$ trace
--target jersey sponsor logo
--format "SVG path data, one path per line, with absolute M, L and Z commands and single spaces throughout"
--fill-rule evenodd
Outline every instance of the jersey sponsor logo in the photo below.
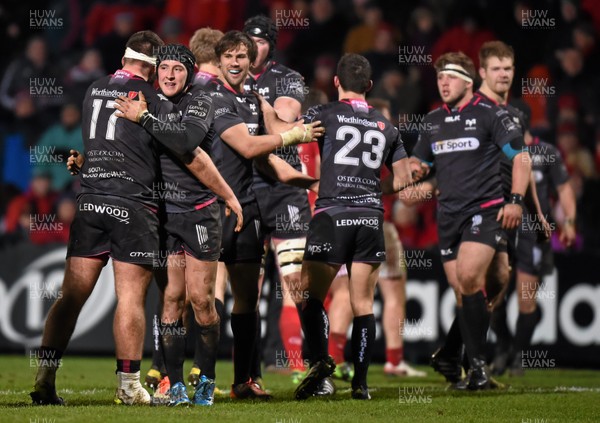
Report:
M 333 250 L 333 248 L 332 244 L 328 242 L 322 243 L 318 242 L 314 242 L 307 245 L 307 252 L 310 254 L 316 254 L 324 252 L 329 252 Z
M 93 88 L 91 92 L 91 96 L 107 97 L 111 97 L 116 98 L 120 96 L 126 96 L 127 94 L 126 92 L 122 92 L 115 89 L 116 90 L 112 90 Z
M 129 253 L 130 257 L 139 258 L 154 258 L 155 253 L 154 252 L 134 251 Z
M 349 117 L 342 115 L 337 114 L 337 118 L 339 123 L 353 124 L 358 125 L 375 128 L 379 126 L 376 122 L 370 121 L 367 119 L 363 119 L 357 118 L 353 116 Z
M 471 127 L 475 125 L 476 123 L 476 119 L 474 118 L 472 119 L 467 119 L 465 122 L 465 123 L 467 127 Z
M 453 254 L 453 252 L 452 248 L 447 248 L 449 249 L 441 249 L 440 252 L 442 256 L 448 256 Z
M 249 105 L 250 110 L 254 113 L 252 114 L 257 114 L 255 113 L 256 111 L 256 105 L 252 103 L 250 104 Z
M 223 107 L 215 110 L 214 114 L 215 118 L 227 113 L 231 113 L 231 111 L 229 107 Z
M 359 218 L 343 219 L 336 219 L 336 227 L 355 226 L 365 226 L 376 230 L 379 229 L 380 222 L 377 217 L 357 217 Z
M 196 104 L 193 104 L 189 105 L 188 110 L 187 108 L 186 114 L 193 116 L 195 116 L 203 119 L 207 117 L 209 113 L 210 107 L 207 103 L 200 101 Z
M 438 141 L 431 145 L 433 154 L 437 155 L 442 154 L 455 152 L 476 150 L 479 146 L 479 139 L 472 137 L 462 137 L 454 139 Z
M 82 203 L 78 206 L 80 211 L 89 211 L 101 214 L 105 214 L 125 224 L 129 224 L 129 210 L 124 207 L 113 205 L 103 203 L 102 205 L 90 203 Z
M 386 252 L 384 251 L 379 251 L 377 252 L 376 253 L 376 257 L 384 257 L 386 256 Z
M 506 131 L 510 132 L 515 130 L 518 129 L 518 126 L 511 120 L 509 116 L 504 116 L 506 117 L 502 118 L 501 122 Z
M 456 122 L 460 121 L 460 115 L 456 115 L 454 116 L 447 116 L 444 120 L 444 122 L 448 123 L 451 122 Z
M 128 98 L 132 99 L 136 99 L 138 95 L 138 92 L 136 91 L 129 91 L 127 95 L 128 97 Z

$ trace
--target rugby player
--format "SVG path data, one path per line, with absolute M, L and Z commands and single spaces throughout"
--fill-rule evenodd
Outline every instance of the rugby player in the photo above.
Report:
M 494 60 L 494 66 L 489 68 L 484 74 L 480 68 L 480 74 L 483 80 L 481 88 L 475 95 L 481 97 L 481 101 L 491 106 L 497 106 L 506 110 L 516 125 L 523 131 L 526 140 L 529 135 L 524 113 L 507 103 L 508 91 L 512 83 L 514 55 L 510 47 L 499 41 L 493 41 L 484 44 L 480 50 L 480 64 L 487 63 L 488 58 Z M 463 363 L 468 370 L 468 362 L 463 361 L 463 347 L 458 318 L 455 318 L 449 330 L 444 345 L 433 354 L 431 362 L 434 369 L 444 375 L 449 382 L 456 383 L 461 379 Z M 504 269 L 497 268 L 498 272 L 490 272 L 486 281 L 486 291 L 489 309 L 494 311 L 491 326 L 498 335 L 494 322 L 503 309 L 502 305 L 505 292 L 508 287 L 509 275 Z M 535 188 L 535 183 L 532 175 L 524 201 L 527 210 L 536 210 L 541 224 L 548 236 L 548 227 L 541 211 Z M 500 165 L 503 195 L 506 201 L 510 200 L 512 184 L 512 161 L 502 154 Z M 510 230 L 508 234 L 508 254 L 513 268 L 516 252 L 517 230 Z M 427 183 L 423 183 L 420 190 L 429 185 L 431 190 L 436 186 L 435 178 L 431 178 Z M 529 255 L 524 255 L 518 260 L 522 263 L 527 260 L 531 262 L 533 258 Z M 457 292 L 457 306 L 461 307 L 461 298 Z M 466 384 L 462 383 L 454 387 L 465 388 Z M 492 379 L 491 383 L 495 386 L 501 386 Z
M 234 337 L 234 380 L 230 396 L 237 399 L 253 398 L 270 399 L 269 395 L 256 384 L 250 376 L 251 358 L 256 340 L 257 328 L 256 312 L 258 303 L 260 262 L 264 251 L 264 237 L 261 227 L 261 218 L 253 186 L 253 164 L 269 176 L 287 183 L 295 183 L 304 189 L 314 187 L 316 180 L 300 173 L 279 158 L 269 153 L 278 147 L 285 147 L 302 142 L 309 142 L 323 133 L 323 128 L 317 126 L 320 122 L 303 125 L 295 124 L 293 128 L 282 132 L 273 132 L 269 135 L 259 135 L 260 109 L 254 94 L 244 92 L 243 85 L 247 77 L 250 66 L 256 59 L 256 46 L 253 40 L 243 32 L 231 31 L 223 36 L 215 48 L 221 72 L 218 85 L 211 93 L 215 109 L 215 127 L 213 153 L 223 176 L 233 189 L 243 207 L 245 225 L 239 233 L 234 232 L 231 225 L 225 224 L 223 230 L 221 261 L 225 263 L 229 274 L 234 301 L 231 317 L 231 324 Z
M 147 289 L 152 276 L 151 267 L 154 255 L 159 250 L 157 202 L 153 194 L 154 183 L 158 182 L 158 156 L 155 149 L 155 138 L 142 128 L 117 117 L 114 106 L 118 97 L 125 94 L 158 116 L 176 112 L 170 102 L 161 101 L 147 82 L 154 76 L 156 61 L 152 54 L 164 44 L 152 31 L 142 31 L 131 36 L 127 43 L 122 69 L 93 83 L 88 90 L 83 104 L 83 129 L 85 152 L 89 159 L 81 168 L 82 191 L 78 198 L 78 209 L 71 229 L 62 294 L 50 310 L 46 323 L 39 355 L 60 359 L 73 332 L 78 315 L 94 287 L 101 270 L 110 256 L 114 259 L 115 285 L 117 305 L 113 327 L 116 347 L 118 386 L 114 402 L 125 404 L 149 404 L 151 395 L 140 385 L 139 374 L 145 324 L 144 306 Z M 63 400 L 56 393 L 55 383 L 56 367 L 42 367 L 38 369 L 34 391 L 31 396 L 35 404 L 63 404 Z M 181 138 L 166 143 L 178 155 L 189 154 L 195 147 L 189 139 Z
M 530 186 L 535 202 L 535 209 L 527 203 L 523 221 L 514 235 L 519 241 L 513 241 L 514 249 L 513 268 L 516 268 L 516 289 L 519 307 L 519 312 L 516 329 L 514 350 L 509 354 L 510 336 L 506 323 L 506 311 L 504 297 L 498 306 L 494 307 L 492 326 L 498 338 L 496 355 L 492 367 L 493 374 L 502 374 L 506 367 L 507 361 L 511 361 L 511 374 L 521 374 L 521 351 L 528 347 L 539 317 L 536 305 L 535 297 L 540 278 L 552 268 L 551 252 L 549 242 L 538 242 L 538 233 L 545 233 L 548 225 L 546 218 L 550 213 L 547 184 L 539 185 L 543 181 L 553 181 L 559 193 L 559 199 L 571 220 L 567 220 L 562 240 L 568 247 L 575 237 L 574 220 L 576 210 L 574 192 L 568 183 L 568 174 L 556 149 L 547 143 L 541 143 L 528 132 L 528 115 L 508 103 L 508 97 L 514 74 L 514 53 L 511 47 L 500 41 L 485 42 L 479 52 L 480 67 L 479 72 L 483 82 L 476 95 L 482 96 L 483 101 L 487 101 L 506 109 L 517 123 L 524 128 L 525 141 L 529 148 L 533 168 Z M 503 160 L 503 186 L 506 186 L 506 168 L 510 169 Z
M 219 73 L 218 62 L 214 50 L 215 45 L 223 35 L 221 31 L 209 28 L 201 28 L 195 32 L 190 41 L 190 49 L 193 53 L 198 67 L 193 84 L 204 88 L 216 82 Z M 166 375 L 163 359 L 162 345 L 158 341 L 153 349 L 152 365 L 146 376 L 146 385 L 155 388 L 155 399 L 163 393 L 168 393 L 170 383 L 168 378 L 164 379 Z M 195 387 L 200 383 L 201 375 L 201 364 L 204 358 L 212 353 L 205 350 L 205 343 L 196 342 L 194 357 L 194 363 L 188 376 L 188 383 Z M 217 282 L 214 289 L 215 307 L 219 320 L 223 321 L 224 303 L 224 294 L 226 286 L 226 279 L 218 277 L 222 263 L 219 262 L 217 273 Z M 155 323 L 160 321 L 161 306 L 158 311 L 159 315 L 155 316 Z M 186 298 L 186 305 L 190 299 Z M 154 331 L 159 332 L 157 326 Z
M 315 215 L 310 222 L 302 268 L 302 286 L 306 287 L 307 298 L 302 305 L 302 317 L 306 340 L 310 351 L 311 368 L 295 392 L 296 399 L 302 400 L 314 395 L 323 381 L 334 372 L 335 364 L 328 354 L 328 317 L 322 305 L 331 284 L 343 263 L 348 266 L 350 297 L 354 318 L 353 322 L 352 345 L 355 372 L 352 382 L 352 399 L 370 399 L 367 382 L 367 373 L 375 336 L 375 321 L 373 313 L 373 297 L 380 263 L 386 260 L 382 226 L 383 220 L 382 192 L 397 192 L 411 181 L 406 154 L 397 129 L 377 111 L 366 103 L 365 94 L 372 86 L 370 64 L 363 56 L 348 53 L 339 61 L 334 83 L 338 91 L 339 101 L 310 108 L 303 117 L 307 121 L 321 120 L 327 128 L 327 134 L 319 140 L 322 165 Z M 384 164 L 393 171 L 393 177 L 380 183 L 380 171 Z
M 432 130 L 421 133 L 413 154 L 421 163 L 412 163 L 412 168 L 417 171 L 435 165 L 439 190 L 438 228 L 440 249 L 447 279 L 457 294 L 458 310 L 458 323 L 465 345 L 470 367 L 468 376 L 461 386 L 472 390 L 487 389 L 492 386 L 484 355 L 489 321 L 488 305 L 483 291 L 488 271 L 497 275 L 508 274 L 507 238 L 506 229 L 514 229 L 521 221 L 522 205 L 529 179 L 531 166 L 520 128 L 506 111 L 481 101 L 481 97 L 473 95 L 473 80 L 476 72 L 473 63 L 463 53 L 447 53 L 439 58 L 434 65 L 438 75 L 438 86 L 444 105 L 428 114 L 425 121 Z M 499 163 L 501 153 L 513 161 L 511 195 L 506 205 L 503 197 Z
M 281 311 L 272 301 L 269 305 L 268 312 L 280 313 L 280 333 L 292 373 L 292 380 L 297 384 L 304 370 L 302 356 L 302 334 L 297 306 L 302 299 L 293 297 L 300 284 L 300 272 L 308 225 L 311 215 L 307 192 L 299 188 L 278 182 L 266 177 L 255 169 L 253 186 L 261 216 L 261 226 L 270 240 L 276 254 L 276 261 L 282 285 L 282 300 Z M 257 58 L 251 65 L 249 76 L 245 84 L 245 91 L 257 91 L 272 106 L 280 119 L 286 122 L 295 122 L 300 115 L 305 95 L 305 86 L 302 76 L 294 70 L 272 60 L 277 42 L 278 28 L 271 19 L 263 15 L 258 15 L 248 19 L 244 25 L 243 32 L 251 36 L 257 46 Z M 274 153 L 300 172 L 302 166 L 296 145 L 277 149 Z M 258 336 L 253 361 L 252 375 L 255 379 L 260 377 L 260 355 L 259 346 L 260 336 Z
M 203 351 L 200 380 L 196 387 L 193 403 L 197 405 L 213 405 L 215 383 L 215 366 L 220 330 L 220 320 L 216 311 L 214 297 L 217 263 L 220 252 L 221 226 L 220 208 L 215 195 L 206 185 L 199 184 L 195 176 L 175 157 L 163 149 L 160 156 L 162 173 L 161 196 L 165 201 L 166 213 L 164 223 L 168 264 L 168 282 L 164 288 L 163 307 L 159 331 L 170 385 L 170 405 L 190 404 L 183 378 L 186 330 L 182 321 L 186 294 L 195 312 L 195 346 Z M 211 98 L 200 84 L 192 85 L 196 74 L 194 70 L 195 58 L 192 52 L 183 45 L 171 44 L 164 47 L 158 55 L 158 82 L 162 93 L 177 106 L 182 115 L 181 122 L 163 128 L 166 137 L 180 136 L 183 131 L 187 137 L 197 137 L 214 130 L 211 125 L 214 112 Z M 202 149 L 200 154 L 208 156 L 205 150 L 210 151 L 211 136 L 196 138 Z M 218 174 L 210 158 L 211 173 Z M 197 128 L 203 126 L 211 128 L 199 133 Z M 127 112 L 120 107 L 126 100 L 120 99 L 118 109 Z M 221 178 L 220 183 L 230 189 Z M 242 224 L 240 216 L 238 231 Z M 182 254 L 186 263 L 180 259 Z

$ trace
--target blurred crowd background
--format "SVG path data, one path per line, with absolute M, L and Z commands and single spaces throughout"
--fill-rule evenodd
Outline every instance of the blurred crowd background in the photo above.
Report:
M 500 39 L 514 47 L 516 71 L 510 99 L 526 103 L 531 111 L 531 133 L 559 147 L 578 199 L 578 241 L 569 253 L 600 251 L 600 68 L 598 37 L 600 33 L 600 3 L 595 0 L 508 1 L 474 0 L 369 1 L 365 0 L 140 0 L 98 2 L 67 0 L 29 2 L 4 0 L 0 6 L 0 248 L 25 241 L 36 244 L 67 243 L 69 224 L 74 215 L 77 181 L 64 168 L 69 148 L 83 149 L 80 123 L 82 99 L 90 82 L 119 68 L 126 40 L 134 31 L 154 29 L 166 42 L 187 43 L 196 29 L 207 26 L 222 30 L 241 29 L 246 18 L 261 13 L 271 16 L 280 28 L 275 59 L 301 72 L 309 89 L 307 103 L 337 99 L 332 80 L 338 58 L 347 51 L 366 55 L 373 67 L 374 86 L 368 97 L 387 100 L 409 151 L 416 142 L 418 125 L 411 125 L 440 103 L 432 63 L 445 51 L 464 51 L 478 67 L 477 51 L 485 41 Z M 393 212 L 405 248 L 436 248 L 435 200 L 411 207 L 397 203 Z M 560 223 L 561 211 L 556 207 L 555 218 Z M 561 249 L 555 234 L 553 248 Z

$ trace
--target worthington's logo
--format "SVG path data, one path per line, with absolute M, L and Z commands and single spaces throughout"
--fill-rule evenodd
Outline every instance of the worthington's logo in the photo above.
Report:
M 343 115 L 337 115 L 337 118 L 339 123 L 353 124 L 359 125 L 376 128 L 378 126 L 376 122 L 373 122 L 366 119 L 362 119 L 354 117 L 347 117 Z
M 113 90 L 101 89 L 93 88 L 91 94 L 93 96 L 112 97 L 116 98 L 120 96 L 127 96 L 128 93 L 119 91 L 117 90 Z

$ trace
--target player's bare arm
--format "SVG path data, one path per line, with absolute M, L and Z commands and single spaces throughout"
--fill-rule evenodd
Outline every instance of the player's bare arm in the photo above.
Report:
M 221 135 L 222 139 L 246 159 L 252 159 L 261 155 L 267 154 L 279 147 L 286 146 L 315 141 L 317 137 L 323 136 L 324 128 L 318 126 L 317 122 L 311 124 L 303 125 L 303 128 L 295 127 L 291 130 L 282 133 L 277 135 L 269 135 L 253 136 L 249 133 L 246 125 L 242 123 L 233 126 L 224 131 Z
M 523 210 L 522 204 L 525 193 L 529 184 L 531 169 L 531 160 L 528 152 L 526 151 L 515 155 L 513 159 L 512 180 L 511 198 L 499 213 L 499 220 L 502 219 L 502 226 L 506 229 L 513 229 L 517 227 L 521 221 Z
M 196 178 L 214 193 L 220 197 L 225 201 L 227 207 L 226 214 L 228 217 L 232 211 L 237 217 L 236 233 L 240 231 L 243 225 L 243 217 L 242 208 L 232 189 L 223 178 L 207 153 L 198 146 L 195 150 L 184 158 L 184 164 Z
M 569 181 L 557 186 L 559 202 L 564 212 L 565 216 L 561 229 L 560 242 L 566 247 L 570 247 L 576 239 L 576 229 L 575 225 L 576 217 L 576 200 L 574 191 Z
M 392 164 L 392 168 L 393 176 L 392 176 L 381 181 L 381 190 L 384 195 L 396 193 L 404 189 L 417 180 L 413 180 L 410 169 L 409 160 L 407 157 L 402 159 L 398 160 Z
M 305 189 L 309 189 L 318 194 L 318 180 L 295 169 L 284 160 L 273 154 L 270 154 L 257 157 L 254 162 L 260 172 L 271 178 L 279 181 L 283 183 Z
M 543 228 L 544 239 L 549 240 L 551 236 L 551 228 L 550 224 L 546 219 L 541 208 L 540 204 L 533 172 L 530 175 L 530 180 L 528 189 L 524 198 L 524 203 L 528 210 L 535 210 L 538 217 L 538 219 L 541 223 Z

